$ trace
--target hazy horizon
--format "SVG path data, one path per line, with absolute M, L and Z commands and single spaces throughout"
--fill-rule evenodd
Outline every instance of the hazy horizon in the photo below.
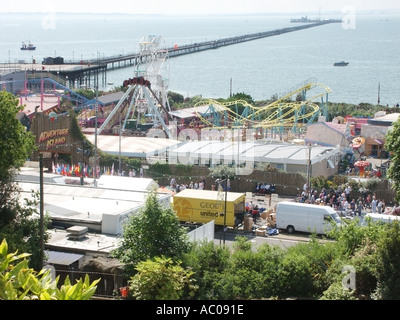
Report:
M 374 0 L 339 0 L 335 1 L 329 0 L 286 0 L 276 1 L 254 0 L 192 0 L 188 1 L 176 0 L 163 0 L 133 1 L 115 0 L 111 2 L 107 0 L 100 0 L 94 1 L 70 0 L 66 7 L 64 3 L 41 0 L 32 1 L 30 0 L 20 0 L 17 2 L 5 2 L 0 8 L 0 13 L 37 13 L 41 14 L 52 13 L 57 13 L 64 14 L 68 13 L 87 14 L 115 14 L 138 15 L 254 15 L 273 14 L 277 15 L 292 14 L 312 15 L 337 14 L 342 14 L 348 10 L 352 10 L 362 13 L 400 13 L 400 1 L 386 0 L 382 0 L 378 2 Z

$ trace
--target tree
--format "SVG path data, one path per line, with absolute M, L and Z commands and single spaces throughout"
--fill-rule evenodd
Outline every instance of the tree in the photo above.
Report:
M 32 133 L 26 131 L 26 127 L 21 124 L 16 115 L 24 108 L 18 106 L 18 99 L 13 95 L 5 91 L 0 91 L 0 133 L 1 137 L 0 144 L 0 179 L 3 183 L 4 179 L 9 182 L 10 174 L 13 174 L 12 169 L 17 169 L 22 166 L 29 155 L 30 155 L 34 148 L 35 141 Z
M 178 218 L 175 212 L 172 208 L 163 206 L 159 201 L 157 197 L 157 193 L 153 189 L 148 195 L 143 209 L 136 215 L 131 215 L 124 226 L 123 237 L 121 244 L 118 249 L 115 249 L 112 254 L 122 262 L 125 263 L 126 269 L 129 273 L 133 273 L 136 266 L 139 262 L 158 257 L 164 256 L 167 258 L 177 258 L 190 249 L 186 228 L 182 227 Z
M 223 164 L 210 169 L 210 175 L 215 178 L 218 178 L 223 179 L 226 177 L 230 178 L 234 178 L 236 175 L 236 171 L 234 167 L 231 167 L 227 165 Z
M 391 163 L 389 168 L 387 172 L 387 176 L 394 181 L 393 185 L 396 192 L 396 199 L 400 201 L 400 170 L 398 170 L 400 163 L 400 118 L 395 122 L 393 124 L 393 128 L 387 132 L 386 136 L 385 145 L 385 149 L 390 153 Z
M 41 248 L 38 245 L 40 237 L 39 218 L 34 207 L 35 202 L 26 202 L 24 206 L 20 201 L 19 187 L 14 180 L 17 171 L 35 148 L 35 140 L 33 135 L 27 131 L 25 126 L 21 124 L 16 115 L 23 109 L 18 106 L 18 99 L 10 93 L 3 91 L 0 94 L 0 134 L 1 138 L 0 143 L 0 238 L 4 238 L 8 239 L 8 245 L 12 251 L 20 250 L 19 251 L 31 253 L 31 262 L 34 267 L 40 266 L 39 260 Z
M 130 293 L 132 297 L 138 300 L 179 300 L 192 298 L 197 287 L 192 279 L 193 271 L 183 269 L 179 261 L 175 263 L 170 258 L 160 257 L 155 257 L 154 260 L 148 260 L 140 262 L 135 269 L 139 272 L 131 278 L 130 285 Z
M 377 269 L 378 291 L 377 289 L 378 298 L 385 300 L 400 300 L 400 271 L 399 267 L 400 263 L 400 252 L 399 248 L 400 242 L 400 223 L 397 221 L 392 221 L 385 230 L 385 235 L 378 240 L 377 253 L 378 258 L 377 261 Z
M 9 253 L 7 242 L 4 238 L 0 246 L 0 300 L 89 300 L 95 292 L 99 278 L 91 283 L 87 274 L 84 280 L 79 279 L 76 284 L 71 284 L 68 276 L 60 288 L 58 286 L 59 277 L 53 280 L 50 271 L 43 269 L 37 273 L 29 267 L 27 258 L 30 254 L 26 253 L 17 255 L 17 252 L 13 253 Z

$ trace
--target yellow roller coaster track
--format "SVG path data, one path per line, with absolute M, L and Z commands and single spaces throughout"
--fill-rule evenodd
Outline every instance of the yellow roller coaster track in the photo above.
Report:
M 200 101 L 195 106 L 196 116 L 208 127 L 218 128 L 237 127 L 267 128 L 276 126 L 291 127 L 295 125 L 300 126 L 305 125 L 304 121 L 308 121 L 320 112 L 320 106 L 313 101 L 331 92 L 330 88 L 322 84 L 311 82 L 285 95 L 279 99 L 263 107 L 255 107 L 243 100 L 238 100 L 226 102 L 221 102 L 211 99 Z M 205 118 L 196 108 L 207 105 L 213 106 L 215 112 L 219 114 L 221 118 L 225 118 L 224 125 L 217 126 L 213 120 Z M 316 88 L 324 90 L 303 101 L 289 101 L 295 95 L 309 91 Z M 236 105 L 240 105 L 247 109 L 247 115 L 243 116 L 233 111 L 231 107 Z

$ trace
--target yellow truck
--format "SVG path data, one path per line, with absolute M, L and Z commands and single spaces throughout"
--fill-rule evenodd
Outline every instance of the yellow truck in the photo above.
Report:
M 215 220 L 215 225 L 235 227 L 244 220 L 245 209 L 245 202 L 246 198 L 244 193 L 228 192 L 221 191 L 221 192 L 209 190 L 185 189 L 176 194 L 172 198 L 172 205 L 180 221 L 184 222 L 199 223 L 203 224 Z M 226 219 L 224 219 L 225 209 L 225 202 L 226 204 Z

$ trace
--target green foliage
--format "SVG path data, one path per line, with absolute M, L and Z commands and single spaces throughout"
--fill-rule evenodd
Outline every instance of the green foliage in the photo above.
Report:
M 203 100 L 204 99 L 200 96 L 196 96 L 189 98 L 189 97 L 184 99 L 183 102 L 177 101 L 173 101 L 169 98 L 170 103 L 172 102 L 171 107 L 173 104 L 173 108 L 176 109 L 181 109 L 190 108 L 194 107 L 197 103 Z M 177 99 L 180 100 L 180 98 Z M 171 94 L 170 92 L 169 95 Z
M 169 164 L 167 163 L 166 163 L 157 162 L 150 165 L 150 171 L 155 173 L 168 175 L 171 174 L 171 169 Z
M 400 163 L 400 117 L 393 125 L 392 129 L 387 132 L 385 138 L 385 148 L 390 154 L 391 164 L 387 172 L 387 176 L 394 181 L 393 187 L 396 192 L 396 200 L 400 200 L 400 169 L 399 171 Z
M 376 243 L 372 243 L 369 239 L 366 239 L 364 246 L 360 247 L 355 253 L 351 259 L 349 264 L 355 268 L 356 276 L 356 286 L 354 290 L 354 296 L 360 299 L 373 299 L 377 286 L 377 276 L 378 271 L 377 254 L 377 248 Z
M 332 229 L 329 233 L 329 237 L 336 240 L 338 248 L 340 248 L 342 255 L 349 258 L 354 255 L 357 250 L 363 247 L 366 243 L 366 241 L 370 241 L 374 244 L 381 236 L 383 231 L 384 225 L 373 222 L 369 219 L 367 219 L 368 223 L 361 228 L 359 219 L 355 219 L 351 220 L 342 220 L 346 226 Z
M 348 177 L 343 175 L 334 175 L 332 179 L 332 186 L 335 190 L 341 185 L 345 185 L 348 181 Z
M 229 262 L 230 253 L 228 248 L 215 245 L 214 242 L 205 242 L 201 243 L 196 243 L 190 252 L 186 253 L 183 257 L 184 264 L 192 269 L 199 289 L 197 290 L 195 298 L 201 300 L 212 300 L 221 298 L 220 290 L 221 288 L 219 282 L 223 273 Z
M 326 177 L 322 176 L 318 176 L 316 177 L 312 177 L 310 180 L 310 181 L 312 188 L 314 188 L 318 190 L 320 190 L 323 188 L 330 188 L 330 184 L 328 179 Z
M 31 262 L 36 269 L 40 265 L 39 260 L 39 221 L 36 208 L 34 208 L 38 202 L 25 200 L 25 204 L 20 202 L 20 189 L 14 180 L 16 172 L 30 155 L 35 148 L 35 138 L 19 121 L 16 116 L 24 107 L 18 107 L 18 101 L 15 96 L 5 91 L 0 91 L 0 133 L 1 137 L 0 144 L 0 238 L 4 238 L 8 239 L 8 245 L 13 251 L 17 250 L 32 253 Z
M 400 244 L 400 225 L 399 221 L 394 221 L 388 225 L 384 230 L 384 234 L 377 243 L 377 263 L 376 274 L 378 283 L 377 298 L 385 300 L 399 300 L 400 298 Z
M 181 104 L 184 102 L 184 98 L 181 94 L 173 92 L 168 92 L 168 98 L 169 104 L 171 108 L 175 108 L 176 105 Z
M 127 165 L 128 169 L 133 169 L 137 170 L 141 168 L 142 161 L 140 160 L 142 159 L 130 158 L 126 157 L 126 159 L 122 158 L 122 161 Z
M 178 176 L 189 176 L 193 175 L 194 167 L 192 164 L 181 164 L 179 163 L 175 165 L 175 175 Z
M 241 100 L 245 101 L 253 106 L 254 102 L 253 98 L 249 95 L 243 92 L 241 93 L 236 93 L 234 94 L 228 99 L 225 101 L 234 101 Z
M 224 164 L 225 165 L 220 165 L 213 168 L 210 168 L 210 176 L 215 177 L 213 178 L 218 178 L 222 179 L 226 177 L 227 176 L 231 179 L 235 177 L 236 175 L 236 173 L 235 168 L 229 166 Z
M 190 244 L 188 240 L 186 228 L 182 227 L 176 214 L 171 208 L 164 206 L 159 202 L 156 191 L 151 191 L 147 197 L 143 209 L 137 214 L 130 216 L 124 226 L 123 239 L 120 247 L 113 252 L 113 255 L 125 263 L 128 272 L 133 273 L 136 265 L 140 262 L 157 257 L 164 256 L 168 258 L 178 258 L 190 249 Z
M 95 94 L 96 94 L 94 90 L 90 89 L 86 89 L 82 88 L 83 89 L 76 89 L 75 91 L 76 93 L 89 99 L 90 100 L 94 99 L 95 98 Z
M 251 248 L 251 243 L 247 241 L 247 246 L 244 242 L 244 238 L 237 237 L 235 240 L 234 250 L 231 257 L 229 267 L 225 272 L 223 279 L 229 279 L 233 283 L 229 286 L 225 284 L 227 288 L 231 287 L 235 289 L 230 297 L 228 290 L 226 293 L 229 296 L 225 296 L 224 299 L 259 299 L 276 295 L 277 291 L 277 281 L 281 281 L 277 276 L 277 271 L 281 267 L 280 262 L 283 256 L 281 249 L 265 244 L 259 247 L 257 251 Z
M 252 249 L 252 245 L 245 236 L 238 236 L 235 238 L 235 242 L 233 243 L 233 247 L 234 251 L 240 251 L 238 250 L 245 251 L 249 251 Z
M 340 116 L 344 118 L 345 116 L 349 115 L 356 116 L 360 116 L 373 117 L 375 113 L 382 110 L 382 106 L 376 106 L 369 104 L 365 103 L 361 103 L 358 105 L 343 103 L 334 103 L 328 102 L 328 113 L 331 120 L 336 117 Z
M 58 286 L 59 276 L 53 281 L 49 270 L 42 269 L 41 271 L 37 272 L 29 268 L 27 258 L 29 254 L 25 253 L 17 255 L 17 252 L 13 253 L 9 253 L 7 241 L 4 238 L 0 246 L 0 300 L 89 300 L 95 292 L 100 279 L 94 281 L 90 284 L 88 275 L 86 275 L 84 280 L 79 279 L 76 284 L 72 285 L 68 277 L 60 288 Z
M 133 298 L 137 300 L 183 300 L 192 298 L 197 288 L 195 284 L 195 280 L 192 278 L 193 272 L 187 269 L 183 269 L 180 262 L 178 261 L 174 263 L 171 258 L 159 257 L 155 257 L 154 260 L 148 260 L 140 262 L 136 267 L 137 273 L 131 278 L 130 285 L 130 293 Z
M 279 279 L 277 290 L 277 295 L 280 297 L 304 297 L 314 292 L 312 273 L 307 257 L 303 255 L 297 254 L 294 252 L 291 254 L 285 255 L 282 260 L 280 265 L 276 272 L 275 276 Z
M 70 136 L 76 140 L 80 140 L 80 141 L 84 140 L 85 148 L 86 150 L 86 146 L 91 146 L 91 144 L 86 138 L 82 132 L 79 126 L 77 118 L 75 114 L 70 114 L 70 117 L 72 117 L 72 119 L 70 123 Z
M 0 91 L 0 134 L 1 138 L 0 143 L 0 182 L 2 185 L 4 181 L 8 182 L 10 178 L 10 170 L 20 168 L 34 149 L 35 141 L 34 137 L 31 132 L 26 132 L 26 127 L 21 124 L 17 117 L 18 112 L 22 111 L 24 107 L 18 106 L 18 99 L 13 95 L 5 91 Z
M 343 286 L 341 282 L 335 282 L 330 285 L 330 286 L 323 294 L 320 300 L 356 300 L 355 296 L 354 295 L 354 290 L 350 290 L 344 287 Z
M 30 254 L 30 264 L 35 270 L 39 270 L 42 265 L 41 249 L 39 245 L 41 236 L 40 233 L 40 219 L 37 207 L 39 202 L 39 193 L 33 193 L 32 190 L 33 200 L 24 199 L 23 205 L 15 198 L 11 199 L 7 204 L 9 212 L 9 216 L 3 212 L 0 216 L 0 237 L 8 239 L 8 246 L 12 251 L 29 252 Z M 45 243 L 49 237 L 47 231 L 47 229 L 51 222 L 50 218 L 45 212 L 44 217 L 44 222 L 43 239 Z M 9 220 L 6 220 L 6 216 L 8 216 Z

